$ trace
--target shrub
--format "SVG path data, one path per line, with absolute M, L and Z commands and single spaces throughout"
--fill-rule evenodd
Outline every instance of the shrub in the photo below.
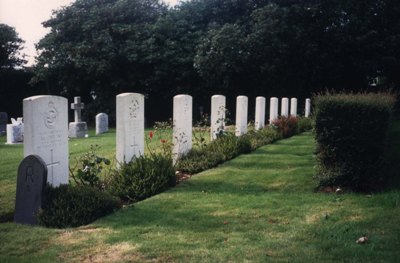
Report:
M 120 169 L 108 177 L 107 182 L 107 187 L 111 193 L 119 197 L 123 200 L 136 202 L 164 191 L 168 188 L 176 184 L 175 170 L 172 164 L 172 159 L 162 154 L 157 153 L 151 155 L 134 158 L 131 162 L 122 165 Z
M 248 132 L 251 144 L 251 149 L 254 150 L 264 145 L 269 144 L 281 138 L 281 135 L 275 129 L 268 127 L 263 128 L 257 131 L 252 131 Z
M 215 152 L 204 149 L 193 148 L 188 154 L 184 156 L 178 161 L 176 169 L 180 171 L 192 174 L 200 172 L 216 166 L 224 161 L 224 155 L 220 152 Z
M 381 165 L 390 118 L 395 99 L 393 95 L 385 93 L 374 94 L 370 93 L 366 94 L 350 94 L 322 95 L 316 96 L 314 100 L 316 104 L 315 117 L 315 123 L 316 139 L 318 144 L 317 155 L 318 165 L 317 178 L 320 185 L 339 185 L 351 188 L 355 190 L 371 190 L 380 184 L 384 178 Z
M 314 123 L 314 119 L 311 118 L 299 117 L 297 119 L 297 133 L 301 133 L 313 129 Z
M 272 122 L 272 125 L 278 132 L 283 138 L 287 138 L 296 134 L 297 130 L 297 118 L 292 116 L 288 117 L 280 116 L 280 117 Z
M 44 194 L 44 200 L 42 209 L 38 214 L 38 219 L 39 223 L 45 226 L 58 228 L 75 227 L 87 224 L 101 217 L 113 212 L 115 210 L 120 207 L 119 201 L 108 193 L 86 185 L 74 186 L 70 185 L 62 185 L 56 188 L 54 188 L 48 185 L 45 189 Z

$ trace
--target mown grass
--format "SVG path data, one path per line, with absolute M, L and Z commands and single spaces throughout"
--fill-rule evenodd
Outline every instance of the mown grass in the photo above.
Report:
M 398 186 L 385 192 L 370 195 L 353 193 L 333 194 L 314 192 L 315 184 L 313 180 L 315 143 L 310 132 L 260 148 L 251 154 L 241 156 L 218 167 L 199 174 L 166 192 L 125 208 L 88 226 L 64 230 L 58 230 L 16 225 L 12 223 L 0 223 L 0 262 L 51 262 L 56 261 L 75 262 L 79 261 L 96 262 L 244 262 L 397 262 L 400 256 L 400 191 Z M 364 235 L 369 237 L 368 244 L 356 244 L 355 240 Z M 400 144 L 392 144 L 391 153 L 400 156 Z

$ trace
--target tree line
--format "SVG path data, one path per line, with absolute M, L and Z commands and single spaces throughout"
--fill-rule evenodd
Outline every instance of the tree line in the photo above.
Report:
M 400 18 L 400 3 L 394 0 L 337 1 L 333 0 L 192 0 L 183 2 L 172 8 L 157 0 L 77 0 L 71 5 L 58 10 L 44 25 L 52 30 L 37 45 L 40 55 L 30 84 L 42 87 L 46 92 L 71 97 L 78 94 L 90 101 L 90 93 L 98 95 L 92 105 L 95 110 L 114 109 L 114 98 L 116 94 L 129 91 L 144 93 L 151 99 L 154 106 L 170 105 L 172 96 L 181 93 L 187 93 L 201 100 L 209 100 L 209 96 L 214 94 L 258 96 L 295 96 L 301 98 L 308 97 L 311 93 L 326 90 L 372 90 L 386 88 L 398 89 L 400 80 Z M 169 115 L 163 107 L 152 107 L 152 113 L 158 116 Z

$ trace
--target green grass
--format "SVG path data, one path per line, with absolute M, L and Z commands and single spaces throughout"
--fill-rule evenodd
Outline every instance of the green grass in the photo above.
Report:
M 176 262 L 382 262 L 397 262 L 400 257 L 400 191 L 398 186 L 393 186 L 391 190 L 370 195 L 353 193 L 335 194 L 315 193 L 313 175 L 315 143 L 310 132 L 262 147 L 253 153 L 241 156 L 218 167 L 199 174 L 166 192 L 125 208 L 88 226 L 64 230 L 47 229 L 6 223 L 0 224 L 0 262 L 52 262 L 56 261 L 121 262 L 135 261 Z M 391 155 L 399 156 L 400 152 L 399 133 L 392 132 L 391 136 L 396 143 L 391 145 Z M 369 236 L 369 243 L 362 245 L 356 244 L 355 240 L 364 235 Z M 394 130 L 400 127 L 398 122 Z

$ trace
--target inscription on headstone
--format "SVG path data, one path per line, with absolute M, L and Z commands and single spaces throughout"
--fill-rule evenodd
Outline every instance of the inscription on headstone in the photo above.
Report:
M 173 157 L 174 163 L 180 158 L 188 152 L 189 152 L 192 147 L 192 97 L 189 95 L 176 95 L 173 99 Z
M 42 206 L 42 195 L 47 179 L 47 169 L 46 164 L 38 155 L 29 155 L 23 159 L 18 168 L 15 209 L 14 220 L 16 223 L 25 224 L 36 224 L 37 222 L 36 217 L 37 213 Z
M 225 96 L 221 95 L 213 95 L 211 99 L 211 129 L 211 140 L 217 139 L 217 135 L 225 129 L 225 124 L 226 100 Z
M 116 158 L 119 163 L 127 163 L 131 161 L 133 157 L 137 157 L 144 154 L 144 95 L 137 93 L 123 93 L 116 96 Z
M 67 99 L 59 96 L 35 96 L 23 99 L 23 108 L 25 125 L 24 148 L 24 157 L 33 154 L 40 156 L 46 164 L 48 169 L 48 173 L 47 180 L 52 186 L 56 187 L 62 184 L 68 184 L 68 179 L 69 171 L 68 167 L 69 163 L 68 159 L 68 110 Z

